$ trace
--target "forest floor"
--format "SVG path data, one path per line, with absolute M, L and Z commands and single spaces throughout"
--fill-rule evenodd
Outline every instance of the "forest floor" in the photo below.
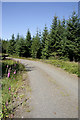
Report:
M 29 98 L 29 101 L 27 100 L 25 105 L 25 101 L 24 104 L 15 109 L 14 119 L 15 118 L 78 118 L 78 77 L 75 75 L 70 74 L 67 72 L 66 72 L 60 68 L 55 67 L 55 66 L 38 61 L 27 60 L 23 59 L 18 59 L 14 58 L 15 60 L 19 60 L 21 63 L 25 65 L 27 72 L 27 76 L 24 83 L 24 90 L 19 92 L 19 94 L 23 94 L 26 96 L 25 88 L 29 90 L 29 96 L 26 98 Z M 27 78 L 29 81 L 29 88 L 27 88 L 26 84 Z M 29 109 L 26 109 L 26 105 L 27 107 Z

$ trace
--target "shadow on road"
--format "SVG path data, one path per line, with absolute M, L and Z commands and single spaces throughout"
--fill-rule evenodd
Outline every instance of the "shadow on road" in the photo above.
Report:
M 27 66 L 25 67 L 27 72 L 29 72 L 35 70 L 35 67 L 29 67 Z

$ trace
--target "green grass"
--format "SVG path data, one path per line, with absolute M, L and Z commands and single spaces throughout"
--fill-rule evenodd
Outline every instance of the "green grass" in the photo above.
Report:
M 40 60 L 42 61 L 49 64 L 53 65 L 57 67 L 59 67 L 70 73 L 75 74 L 78 76 L 80 76 L 80 73 L 78 71 L 78 63 L 74 62 L 67 61 L 59 60 Z
M 76 74 L 79 78 L 80 76 L 80 71 L 79 73 L 80 69 L 79 71 L 79 66 L 78 62 L 71 62 L 67 60 L 65 62 L 65 60 L 51 59 L 48 60 L 44 59 L 39 59 L 29 58 L 21 57 L 17 57 L 15 58 L 23 59 L 31 60 L 35 61 L 39 61 L 44 62 L 48 64 L 55 65 L 53 66 L 59 67 L 72 74 Z M 16 56 L 13 57 L 14 59 L 15 57 Z
M 2 116 L 4 119 L 9 117 L 10 113 L 11 115 L 13 111 L 13 106 L 9 108 L 9 106 L 12 102 L 14 95 L 16 95 L 16 91 L 21 87 L 22 83 L 22 78 L 23 80 L 22 76 L 23 72 L 25 69 L 25 67 L 21 64 L 18 62 L 11 60 L 4 60 L 2 61 L 2 65 L 3 75 L 2 73 L 3 78 L 1 82 L 2 86 Z M 9 67 L 10 69 L 11 67 L 10 73 L 10 77 L 8 78 L 7 76 Z M 14 72 L 16 69 L 16 74 L 14 74 Z M 8 64 L 8 69 L 7 67 Z M 10 87 L 10 91 L 9 89 Z

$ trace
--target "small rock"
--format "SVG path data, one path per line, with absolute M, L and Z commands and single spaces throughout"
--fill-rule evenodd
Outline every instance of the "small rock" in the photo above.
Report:
M 56 114 L 56 112 L 53 113 Z

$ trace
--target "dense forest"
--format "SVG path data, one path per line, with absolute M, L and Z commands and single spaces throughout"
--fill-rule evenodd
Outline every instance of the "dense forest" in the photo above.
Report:
M 18 34 L 16 38 L 15 38 L 14 34 L 13 34 L 11 39 L 6 41 L 7 40 L 2 40 L 2 53 L 6 53 L 10 55 L 18 56 L 23 57 L 28 57 L 39 58 L 46 59 L 50 58 L 61 59 L 73 61 L 79 61 L 80 59 L 80 25 L 78 15 L 77 16 L 76 12 L 73 12 L 71 17 L 67 18 L 69 19 L 67 20 L 66 21 L 64 17 L 63 20 L 58 19 L 58 17 L 56 16 L 54 16 L 50 30 L 49 31 L 46 24 L 42 33 L 37 30 L 37 32 L 35 36 L 31 37 L 31 34 L 29 28 L 28 30 L 25 38 L 22 37 Z

